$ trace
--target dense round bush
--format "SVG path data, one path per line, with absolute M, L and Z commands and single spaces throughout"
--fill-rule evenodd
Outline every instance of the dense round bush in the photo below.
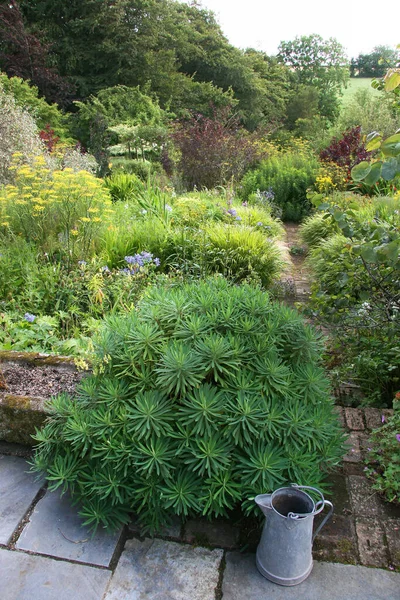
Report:
M 295 153 L 280 153 L 261 163 L 259 167 L 245 174 L 241 182 L 240 194 L 243 199 L 247 200 L 258 190 L 262 192 L 268 192 L 271 196 L 271 202 L 282 210 L 282 220 L 287 221 L 299 221 L 306 215 L 310 213 L 311 205 L 307 197 L 307 190 L 315 181 L 319 167 L 318 160 L 309 154 Z
M 253 508 L 253 496 L 292 481 L 309 485 L 320 485 L 326 470 L 339 462 L 342 452 L 342 435 L 329 393 L 329 384 L 318 362 L 321 346 L 314 332 L 294 310 L 270 302 L 267 294 L 250 285 L 232 286 L 222 278 L 175 287 L 151 288 L 134 312 L 124 317 L 110 317 L 97 343 L 97 362 L 94 376 L 83 380 L 77 397 L 72 399 L 63 394 L 53 400 L 49 422 L 37 436 L 36 469 L 46 470 L 51 489 L 69 489 L 83 504 L 82 513 L 90 524 L 116 525 L 126 520 L 130 512 L 135 511 L 145 526 L 154 530 L 172 513 L 185 516 L 192 514 L 220 515 L 240 504 L 249 511 Z

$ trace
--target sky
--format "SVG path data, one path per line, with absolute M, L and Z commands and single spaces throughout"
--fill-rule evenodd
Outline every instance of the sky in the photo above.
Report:
M 400 0 L 385 0 L 380 11 L 378 4 L 357 0 L 335 0 L 331 2 L 319 0 L 200 0 L 201 6 L 214 12 L 225 35 L 233 45 L 242 48 L 252 47 L 272 55 L 276 54 L 280 42 L 293 40 L 297 36 L 308 35 L 316 33 L 327 39 L 334 36 L 343 46 L 349 58 L 356 57 L 361 53 L 369 53 L 376 45 L 387 45 L 393 48 L 400 43 Z

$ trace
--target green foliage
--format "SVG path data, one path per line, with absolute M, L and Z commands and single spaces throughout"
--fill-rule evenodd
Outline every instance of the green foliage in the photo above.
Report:
M 61 355 L 72 355 L 86 358 L 91 351 L 90 337 L 100 324 L 88 319 L 77 337 L 72 337 L 72 331 L 67 340 L 63 339 L 62 320 L 59 316 L 35 316 L 34 322 L 29 322 L 19 314 L 9 312 L 0 314 L 0 348 L 7 351 L 46 352 Z
M 389 46 L 376 46 L 369 54 L 359 54 L 357 58 L 351 60 L 351 65 L 350 69 L 352 77 L 383 77 L 388 69 L 396 67 L 397 61 L 397 51 Z
M 14 239 L 8 239 L 0 244 L 0 310 L 4 316 L 4 333 L 1 344 L 8 349 L 24 349 L 25 339 L 34 344 L 37 351 L 48 351 L 51 344 L 53 351 L 60 352 L 60 345 L 40 337 L 40 317 L 56 319 L 56 325 L 52 328 L 57 339 L 89 337 L 95 332 L 101 319 L 108 314 L 123 312 L 131 309 L 146 288 L 159 277 L 164 278 L 158 271 L 154 264 L 145 265 L 134 274 L 127 274 L 123 269 L 105 265 L 99 257 L 89 262 L 68 264 L 59 257 L 51 258 L 18 236 Z M 24 321 L 21 317 L 27 312 L 35 315 L 37 319 L 31 324 Z M 64 343 L 64 352 L 76 353 L 73 346 L 67 351 L 67 347 Z M 127 267 L 126 261 L 122 260 L 116 267 Z
M 394 411 L 393 417 L 383 418 L 383 425 L 372 432 L 371 441 L 372 448 L 367 457 L 367 473 L 374 482 L 373 487 L 376 490 L 388 501 L 396 504 L 400 504 L 400 401 L 400 394 L 396 393 L 395 399 L 393 403 Z
M 389 181 L 397 179 L 400 175 L 400 133 L 392 135 L 385 139 L 376 132 L 374 132 L 367 137 L 367 150 L 372 151 L 377 150 L 378 154 L 377 159 L 371 162 L 363 161 L 356 165 L 351 172 L 352 177 L 355 182 L 362 182 L 365 186 L 370 187 L 374 186 L 381 178 L 385 181 Z
M 398 294 L 400 237 L 398 233 L 399 223 L 399 201 L 392 198 L 376 198 L 364 206 L 354 203 L 344 208 L 337 205 L 321 205 L 341 232 L 315 246 L 310 254 L 309 263 L 316 277 L 313 287 L 312 302 L 314 310 L 323 319 L 336 326 L 335 343 L 343 359 L 341 376 L 353 378 L 360 386 L 366 397 L 366 401 L 382 406 L 389 405 L 398 386 L 400 371 L 398 358 L 399 344 L 399 303 Z
M 270 491 L 288 481 L 319 486 L 326 471 L 338 464 L 343 452 L 343 438 L 329 393 L 328 383 L 318 363 L 321 344 L 314 331 L 291 309 L 271 302 L 261 290 L 248 285 L 232 286 L 221 278 L 174 287 L 155 287 L 146 294 L 135 311 L 125 316 L 109 318 L 96 343 L 95 375 L 82 381 L 76 400 L 61 394 L 51 402 L 49 422 L 36 436 L 38 443 L 34 463 L 37 470 L 46 472 L 50 489 L 69 490 L 83 505 L 82 513 L 93 528 L 100 524 L 114 527 L 128 520 L 132 511 L 137 513 L 143 527 L 154 533 L 171 515 L 222 515 L 241 504 L 249 512 L 254 506 L 250 499 L 257 493 Z
M 78 109 L 76 120 L 76 129 L 82 142 L 90 148 L 96 140 L 90 139 L 94 132 L 93 123 L 100 120 L 106 129 L 115 126 L 122 126 L 134 128 L 134 132 L 137 133 L 137 126 L 162 126 L 168 115 L 162 110 L 155 99 L 144 93 L 137 87 L 129 87 L 122 85 L 102 89 L 96 96 L 92 96 L 85 102 L 76 102 Z M 132 147 L 139 143 L 136 136 L 135 141 L 131 142 Z
M 390 100 L 385 96 L 373 94 L 372 88 L 359 88 L 354 94 L 342 107 L 339 117 L 333 131 L 331 133 L 331 137 L 338 137 L 340 133 L 356 126 L 361 126 L 362 133 L 366 135 L 372 131 L 380 131 L 384 137 L 388 137 L 393 131 L 396 131 L 398 121 L 393 113 Z
M 310 249 L 317 246 L 322 242 L 336 233 L 339 233 L 339 230 L 335 223 L 324 215 L 320 213 L 312 214 L 304 220 L 300 226 L 299 232 L 302 240 Z
M 71 143 L 72 141 L 67 125 L 67 119 L 56 104 L 49 104 L 44 98 L 39 97 L 38 87 L 29 85 L 29 83 L 18 77 L 9 77 L 5 74 L 0 72 L 0 85 L 6 93 L 13 97 L 17 106 L 26 111 L 33 117 L 39 130 L 43 130 L 48 124 L 54 131 L 55 135 L 59 137 L 63 143 Z
M 297 37 L 292 41 L 280 43 L 279 48 L 278 58 L 293 71 L 298 84 L 315 87 L 318 91 L 318 105 L 319 113 L 333 122 L 339 113 L 339 98 L 342 88 L 346 86 L 349 75 L 348 60 L 345 54 L 343 46 L 335 39 L 323 40 L 321 36 L 314 34 L 313 35 Z
M 172 230 L 169 234 L 160 250 L 163 263 L 169 269 L 177 269 L 187 276 L 204 277 L 210 274 L 218 273 L 235 282 L 250 280 L 261 284 L 265 287 L 269 287 L 281 269 L 281 255 L 279 250 L 269 238 L 262 232 L 253 227 L 215 223 L 208 225 L 199 231 L 189 228 Z
M 57 251 L 64 252 L 67 262 L 79 259 L 87 259 L 93 255 L 97 241 L 102 231 L 108 223 L 112 213 L 111 200 L 101 181 L 86 171 L 75 172 L 71 169 L 50 171 L 47 167 L 44 156 L 36 157 L 32 168 L 21 163 L 23 156 L 14 154 L 14 163 L 11 168 L 15 172 L 13 185 L 9 184 L 0 191 L 0 214 L 4 231 L 9 235 L 21 235 L 26 240 L 34 243 L 49 253 Z
M 112 173 L 112 175 L 104 179 L 104 184 L 109 191 L 112 199 L 114 202 L 118 201 L 122 201 L 126 202 L 132 199 L 139 190 L 143 189 L 143 185 L 139 178 L 136 175 L 117 171 Z
M 239 191 L 242 198 L 247 199 L 258 190 L 272 193 L 272 200 L 282 211 L 282 220 L 287 221 L 299 221 L 310 212 L 311 205 L 307 198 L 307 190 L 314 182 L 317 175 L 319 166 L 318 161 L 311 153 L 291 152 L 282 152 L 262 162 L 257 169 L 250 171 L 243 177 Z

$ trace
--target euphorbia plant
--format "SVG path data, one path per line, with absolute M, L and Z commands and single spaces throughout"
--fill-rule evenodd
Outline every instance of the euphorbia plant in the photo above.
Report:
M 321 344 L 316 334 L 294 310 L 270 302 L 267 294 L 249 285 L 233 286 L 222 278 L 175 287 L 152 288 L 130 315 L 109 318 L 97 342 L 97 362 L 94 376 L 84 380 L 75 399 L 63 394 L 51 401 L 49 422 L 37 436 L 38 446 L 35 457 L 35 469 L 46 472 L 50 489 L 69 490 L 83 505 L 82 513 L 89 525 L 117 525 L 128 520 L 130 512 L 136 512 L 145 528 L 155 530 L 171 515 L 224 515 L 239 504 L 248 512 L 254 507 L 253 497 L 292 481 L 308 485 L 320 485 L 326 472 L 340 461 L 343 450 L 343 437 L 329 392 L 329 384 L 319 364 Z

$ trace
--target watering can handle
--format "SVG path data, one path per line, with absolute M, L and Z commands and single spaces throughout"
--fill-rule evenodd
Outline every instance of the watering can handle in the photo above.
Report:
M 320 524 L 317 528 L 313 535 L 312 539 L 312 543 L 313 542 L 316 536 L 331 516 L 333 512 L 333 505 L 330 501 L 326 500 L 325 499 L 323 503 L 322 510 L 327 504 L 330 508 L 330 509 L 328 513 Z
M 297 489 L 313 490 L 311 491 L 313 491 L 319 495 L 321 499 L 320 500 L 316 502 L 315 506 L 316 510 L 309 514 L 314 516 L 320 513 L 324 509 L 325 503 L 327 503 L 331 504 L 333 511 L 333 507 L 331 503 L 326 500 L 325 499 L 321 491 L 316 488 L 309 486 L 304 486 L 298 485 L 294 483 L 289 484 Z

